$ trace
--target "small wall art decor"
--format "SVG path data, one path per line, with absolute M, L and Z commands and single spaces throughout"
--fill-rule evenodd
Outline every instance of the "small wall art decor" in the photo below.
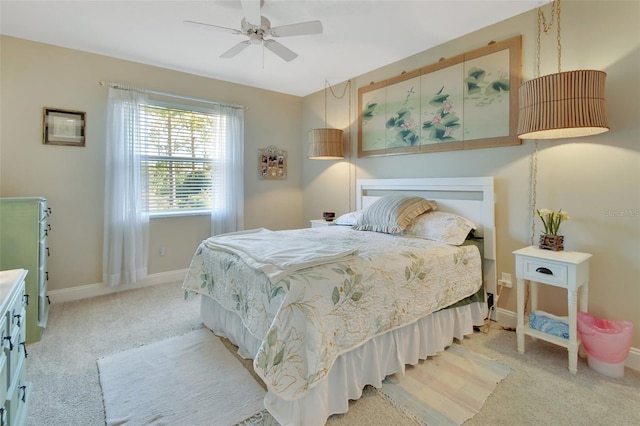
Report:
M 517 137 L 518 89 L 521 83 L 521 35 L 501 42 L 492 42 L 487 46 L 435 63 L 390 79 L 359 88 L 358 157 L 470 149 L 521 144 L 521 140 Z
M 44 107 L 43 112 L 43 144 L 54 145 L 60 145 L 85 147 L 85 136 L 86 114 L 85 112 Z
M 260 179 L 287 179 L 287 151 L 271 145 L 258 151 L 258 175 Z

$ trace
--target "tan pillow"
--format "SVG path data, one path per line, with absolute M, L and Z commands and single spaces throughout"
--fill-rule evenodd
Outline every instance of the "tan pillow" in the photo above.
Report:
M 412 236 L 441 242 L 452 245 L 462 245 L 472 229 L 476 229 L 476 225 L 469 220 L 456 214 L 437 211 L 433 211 L 422 215 L 416 218 L 406 230 L 406 234 Z
M 369 206 L 364 212 L 353 229 L 364 231 L 370 231 L 393 234 L 401 233 L 409 226 L 413 219 L 425 212 L 437 209 L 437 203 L 420 197 L 399 194 L 397 195 L 389 195 L 382 197 Z

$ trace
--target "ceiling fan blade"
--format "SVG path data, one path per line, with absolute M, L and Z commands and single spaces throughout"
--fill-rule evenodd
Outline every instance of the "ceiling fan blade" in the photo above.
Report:
M 294 52 L 289 49 L 278 42 L 274 40 L 264 40 L 264 46 L 287 62 L 291 61 L 297 57 L 298 55 Z
M 268 32 L 274 37 L 295 36 L 302 35 L 319 34 L 323 32 L 323 27 L 320 21 L 317 20 L 315 21 L 304 22 L 300 23 L 287 25 L 271 28 Z
M 261 0 L 241 0 L 242 8 L 244 13 L 244 17 L 249 24 L 256 26 L 260 26 L 261 22 L 261 8 L 262 4 Z
M 184 22 L 186 25 L 195 26 L 202 28 L 205 28 L 219 30 L 227 32 L 234 34 L 242 34 L 241 30 L 224 27 L 219 26 L 211 24 L 208 24 L 200 22 L 185 20 Z
M 252 43 L 249 40 L 238 43 L 230 49 L 221 55 L 219 56 L 222 58 L 232 58 L 234 57 Z

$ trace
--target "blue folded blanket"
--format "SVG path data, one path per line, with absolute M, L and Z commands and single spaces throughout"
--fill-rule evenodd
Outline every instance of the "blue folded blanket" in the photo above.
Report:
M 530 314 L 529 323 L 530 328 L 559 337 L 567 339 L 569 338 L 569 329 L 567 317 L 558 317 L 543 311 L 537 310 Z

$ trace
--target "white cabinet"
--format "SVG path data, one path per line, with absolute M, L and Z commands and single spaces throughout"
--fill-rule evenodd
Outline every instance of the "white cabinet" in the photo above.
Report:
M 30 271 L 25 282 L 27 292 L 31 299 L 26 313 L 29 319 L 26 333 L 27 343 L 39 341 L 43 331 L 47 324 L 49 309 L 49 302 L 47 294 L 47 285 L 49 277 L 47 267 L 50 251 L 48 242 L 50 229 L 49 220 L 51 210 L 48 206 L 47 199 L 43 197 L 18 197 L 14 198 L 0 198 L 0 270 L 23 269 Z
M 530 246 L 513 252 L 516 260 L 517 296 L 517 346 L 520 353 L 524 353 L 525 334 L 559 345 L 568 349 L 569 369 L 574 374 L 577 370 L 577 357 L 580 341 L 577 331 L 577 310 L 587 312 L 588 305 L 589 260 L 592 254 L 566 251 L 549 251 Z M 537 309 L 538 295 L 538 284 L 550 285 L 567 290 L 569 326 L 569 339 L 565 339 L 530 328 L 524 317 L 525 303 L 525 280 L 530 282 L 531 313 Z
M 0 320 L 1 344 L 2 348 L 0 356 L 0 397 L 4 404 L 0 408 L 0 425 L 8 425 L 12 426 L 25 424 L 30 401 L 32 388 L 31 383 L 25 381 L 25 364 L 27 357 L 25 336 L 26 334 L 28 297 L 25 293 L 25 279 L 27 275 L 27 271 L 23 269 L 0 271 Z

